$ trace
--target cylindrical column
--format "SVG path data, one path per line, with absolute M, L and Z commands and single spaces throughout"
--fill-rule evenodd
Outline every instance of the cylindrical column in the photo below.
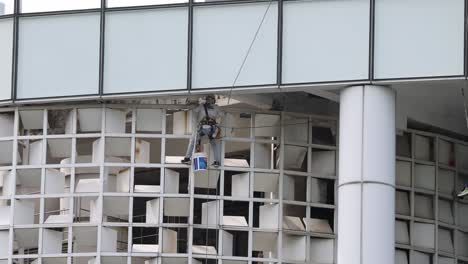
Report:
M 338 199 L 338 231 L 337 264 L 394 264 L 395 230 L 395 141 L 396 134 L 395 121 L 395 92 L 391 88 L 380 86 L 365 85 L 349 87 L 343 90 L 340 95 L 339 176 Z

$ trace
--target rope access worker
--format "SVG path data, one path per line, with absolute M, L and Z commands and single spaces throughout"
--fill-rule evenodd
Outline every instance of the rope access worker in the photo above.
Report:
M 194 146 L 196 141 L 197 151 L 200 147 L 202 136 L 207 136 L 210 142 L 213 151 L 214 157 L 214 161 L 212 166 L 218 167 L 220 165 L 220 161 L 218 145 L 216 139 L 220 133 L 220 129 L 218 125 L 221 121 L 222 115 L 223 114 L 220 108 L 216 104 L 216 100 L 214 95 L 208 95 L 197 107 L 193 109 L 192 115 L 194 124 L 198 124 L 196 130 L 194 128 L 187 151 L 182 163 L 190 163 L 193 151 Z

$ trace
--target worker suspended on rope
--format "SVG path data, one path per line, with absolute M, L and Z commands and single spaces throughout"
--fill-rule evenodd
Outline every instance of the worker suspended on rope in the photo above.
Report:
M 220 129 L 218 125 L 221 120 L 223 114 L 220 108 L 216 104 L 216 100 L 214 95 L 207 95 L 204 101 L 201 101 L 199 105 L 194 109 L 192 114 L 193 118 L 193 123 L 197 125 L 196 129 L 193 129 L 193 133 L 185 156 L 181 163 L 190 163 L 194 147 L 196 140 L 196 150 L 200 152 L 200 147 L 202 138 L 206 136 L 209 140 L 213 151 L 214 157 L 214 161 L 212 165 L 216 167 L 220 165 L 220 161 L 218 145 L 216 140 L 220 134 Z
M 465 186 L 463 190 L 459 192 L 457 196 L 460 198 L 463 198 L 468 195 L 468 182 L 466 179 L 465 181 Z

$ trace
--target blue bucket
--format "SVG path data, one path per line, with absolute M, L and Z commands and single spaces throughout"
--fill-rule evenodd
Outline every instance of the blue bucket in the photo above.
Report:
M 193 156 L 193 157 L 194 172 L 207 170 L 207 156 L 205 153 L 201 152 L 199 153 L 195 153 Z

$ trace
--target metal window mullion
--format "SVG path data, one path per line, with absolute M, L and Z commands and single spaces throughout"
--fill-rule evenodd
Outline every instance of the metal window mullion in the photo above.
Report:
M 414 256 L 414 238 L 415 232 L 414 234 L 415 219 L 414 221 L 415 215 L 415 190 L 414 192 L 415 184 L 415 146 L 416 148 L 415 139 L 415 133 L 411 131 L 411 186 L 411 191 L 409 196 L 410 200 L 410 225 L 410 245 L 411 247 L 409 259 L 410 259 L 410 264 L 414 262 L 413 254 Z
M 312 157 L 313 153 L 311 145 L 313 141 L 313 136 L 312 123 L 308 118 L 308 134 L 307 132 L 308 140 L 308 145 L 307 166 L 307 170 L 308 174 L 312 173 Z M 309 174 L 306 179 L 306 202 L 313 202 L 310 200 L 312 188 L 312 178 Z M 307 235 L 306 244 L 306 255 L 305 253 L 307 263 L 312 262 L 310 258 L 310 254 L 309 250 L 310 246 L 310 237 L 311 236 Z M 311 206 L 307 204 L 306 209 L 306 219 L 310 219 L 311 217 Z M 306 229 L 306 232 L 310 231 Z
M 99 88 L 98 89 L 99 96 L 102 96 L 104 92 L 104 67 L 105 45 L 105 19 L 106 11 L 105 13 L 106 0 L 101 0 L 100 17 L 100 36 L 99 57 L 99 85 L 98 83 Z
M 454 211 L 454 222 L 456 229 L 453 230 L 454 252 L 455 259 L 455 263 L 458 263 L 459 251 L 458 243 L 459 221 L 458 214 L 459 216 L 458 203 L 458 202 L 455 196 L 452 200 L 452 207 Z M 455 143 L 454 142 L 455 170 L 454 179 L 455 187 L 460 185 L 458 177 L 460 168 L 460 162 L 458 162 L 458 149 L 460 148 L 459 144 Z
M 97 225 L 97 241 L 96 254 L 96 258 L 100 260 L 101 255 L 102 233 L 103 211 L 103 201 L 104 177 L 105 169 L 104 165 L 106 158 L 105 134 L 106 124 L 106 103 L 101 108 L 101 148 L 102 152 L 98 154 L 101 156 L 99 160 L 100 162 L 99 166 L 100 168 L 100 174 L 99 183 L 100 181 L 99 195 L 97 201 L 97 205 L 98 217 L 96 225 Z
M 68 225 L 68 242 L 67 253 L 72 255 L 73 251 L 73 240 L 72 227 L 74 220 L 74 204 L 75 196 L 74 198 L 75 182 L 76 164 L 77 148 L 76 146 L 77 142 L 76 138 L 77 128 L 77 108 L 73 108 L 72 110 L 72 143 L 71 164 L 72 164 L 70 176 L 70 185 L 69 190 L 70 198 L 68 199 L 69 207 L 69 211 L 71 224 Z M 72 264 L 72 261 L 70 257 L 67 261 L 68 264 Z
M 440 139 L 437 135 L 434 139 L 433 137 L 434 143 L 434 148 L 433 150 L 435 166 L 435 186 L 433 202 L 434 212 L 434 220 L 435 224 L 434 243 L 435 247 L 434 249 L 436 253 L 434 256 L 434 264 L 438 264 L 439 241 L 439 191 L 438 186 L 439 172 L 438 174 L 439 168 L 439 143 Z
M 192 64 L 193 56 L 193 11 L 194 7 L 193 4 L 193 0 L 189 0 L 188 3 L 188 22 L 187 53 L 187 70 L 186 74 L 187 88 L 189 95 L 192 88 L 192 68 L 193 62 Z
M 13 39 L 12 62 L 12 71 L 11 76 L 12 80 L 11 85 L 11 99 L 14 103 L 15 101 L 17 96 L 17 92 L 18 60 L 18 50 L 19 44 L 18 46 L 19 36 L 19 19 L 18 14 L 20 10 L 20 0 L 14 0 L 14 6 L 13 29 Z
M 278 0 L 277 28 L 277 70 L 276 75 L 277 73 L 277 79 L 276 81 L 278 86 L 282 84 L 282 66 L 283 38 L 283 0 Z
M 285 143 L 284 136 L 284 113 L 281 113 L 280 120 L 280 151 L 279 155 L 280 157 L 279 168 L 280 172 L 279 177 L 279 186 L 278 197 L 279 201 L 278 220 L 278 246 L 277 251 L 278 263 L 281 264 L 283 261 L 282 255 L 283 241 L 283 189 L 284 167 L 284 160 L 285 148 L 284 141 Z
M 136 126 L 136 107 L 133 107 L 132 110 L 131 141 L 131 147 L 130 160 L 131 166 L 130 166 L 129 189 L 129 211 L 127 237 L 127 252 L 130 253 L 132 252 L 133 238 L 132 232 L 133 228 L 133 219 L 134 197 L 134 186 L 135 164 L 135 144 L 136 138 L 135 140 Z M 131 264 L 131 257 L 128 257 L 127 264 Z
M 14 113 L 14 122 L 13 129 L 14 129 L 13 133 L 14 137 L 13 141 L 12 166 L 12 175 L 13 179 L 11 184 L 12 184 L 11 188 L 14 190 L 12 195 L 10 195 L 10 211 L 9 222 L 10 220 L 9 229 L 9 239 L 7 247 L 8 249 L 8 259 L 9 263 L 13 263 L 12 258 L 14 246 L 14 216 L 15 200 L 14 196 L 16 195 L 16 188 L 12 188 L 16 186 L 16 168 L 17 160 L 18 146 L 18 142 L 17 138 L 19 127 L 19 113 L 18 108 L 15 108 Z

